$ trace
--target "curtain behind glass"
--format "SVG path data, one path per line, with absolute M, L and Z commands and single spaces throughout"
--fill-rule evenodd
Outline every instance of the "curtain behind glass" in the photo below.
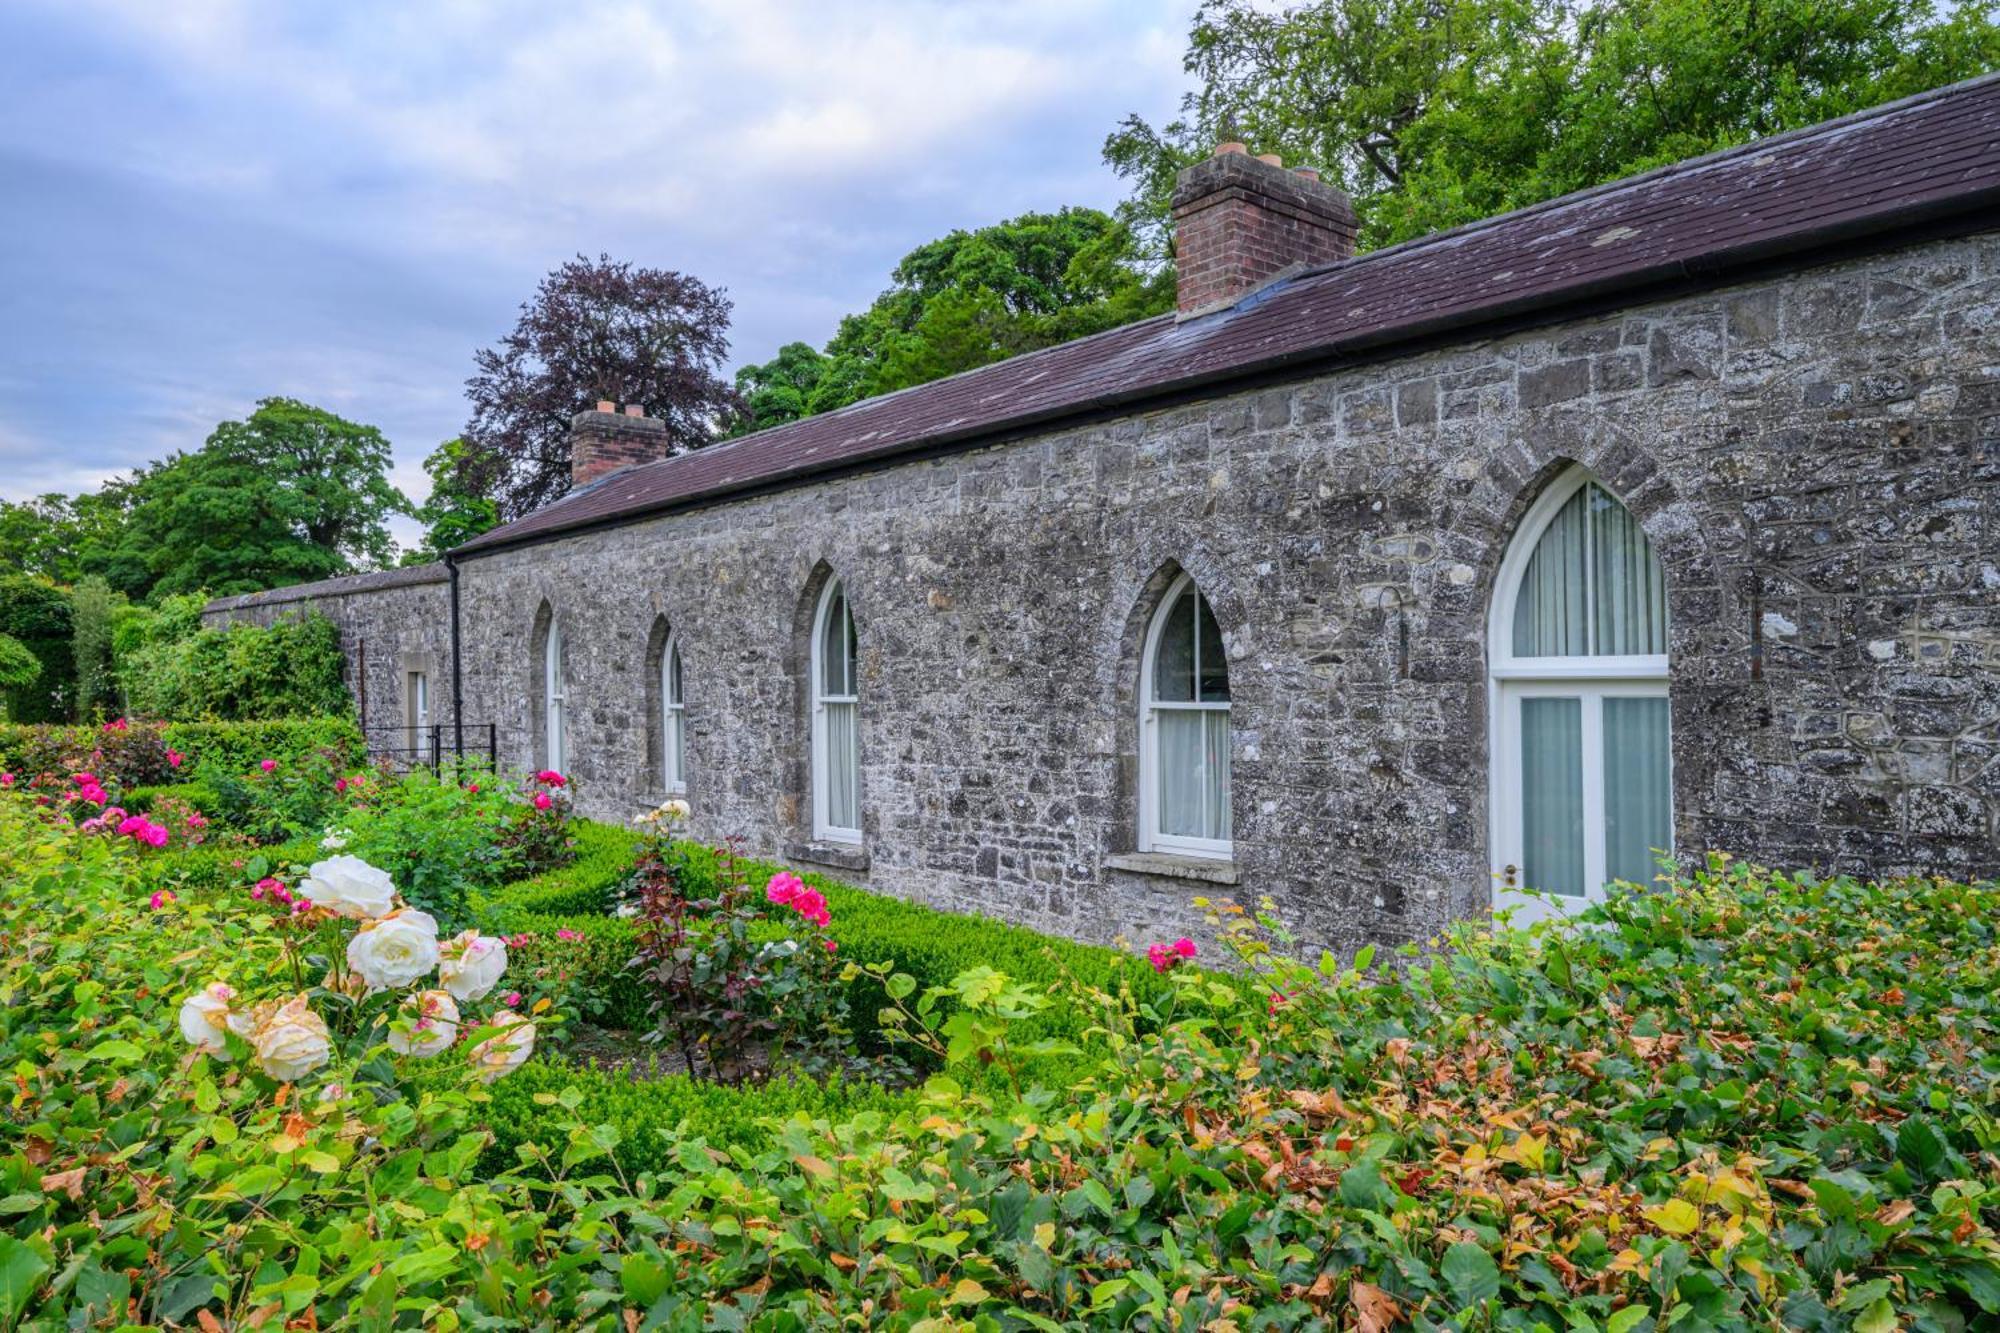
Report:
M 1521 796 L 1523 827 L 1523 887 L 1575 898 L 1585 893 L 1581 723 L 1582 702 L 1580 698 L 1530 697 L 1521 699 Z
M 1229 758 L 1230 731 L 1227 711 L 1161 708 L 1156 711 L 1159 781 L 1159 832 L 1167 836 L 1227 841 L 1232 837 Z
M 823 705 L 825 722 L 826 798 L 826 818 L 829 826 L 857 830 L 860 825 L 858 809 L 858 772 L 859 766 L 856 703 L 828 703 Z
M 1656 697 L 1607 697 L 1602 701 L 1607 877 L 1646 884 L 1656 875 L 1654 852 L 1672 849 L 1669 741 L 1669 700 Z
M 1563 506 L 1540 538 L 1525 570 L 1515 605 L 1513 632 L 1515 656 L 1657 655 L 1667 653 L 1664 573 L 1643 531 L 1628 510 L 1593 482 L 1583 486 Z

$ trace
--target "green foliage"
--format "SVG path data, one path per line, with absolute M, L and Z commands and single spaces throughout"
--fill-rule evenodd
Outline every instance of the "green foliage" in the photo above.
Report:
M 73 656 L 73 622 L 69 593 L 43 578 L 25 575 L 0 575 L 0 632 L 21 644 L 40 664 L 39 672 L 28 682 L 0 687 L 0 698 L 5 718 L 14 723 L 62 722 L 69 719 L 75 698 L 75 672 Z
M 41 675 L 42 663 L 20 640 L 0 633 L 0 709 L 4 709 L 5 693 L 31 686 Z M 4 720 L 4 713 L 0 711 L 0 720 Z
M 563 865 L 473 895 L 474 908 L 482 928 L 503 933 L 531 928 L 521 923 L 528 917 L 597 917 L 609 910 L 613 893 L 631 876 L 641 838 L 629 829 L 588 820 L 571 821 L 572 859 Z M 624 961 L 631 956 L 630 926 L 619 923 L 626 932 Z
M 75 714 L 84 721 L 102 717 L 106 710 L 118 711 L 112 669 L 112 622 L 114 607 L 112 590 L 102 577 L 93 575 L 80 579 L 71 591 L 73 664 L 76 676 Z
M 439 559 L 447 552 L 499 524 L 499 508 L 493 499 L 480 493 L 466 481 L 473 469 L 468 464 L 467 445 L 458 437 L 440 444 L 423 462 L 432 485 L 428 498 L 413 513 L 426 530 L 421 546 L 404 554 L 399 564 L 415 564 Z
M 1133 187 L 1121 216 L 1158 251 L 1163 251 L 1175 174 L 1227 138 L 1318 167 L 1353 196 L 1362 221 L 1362 248 L 1389 244 L 1986 72 L 2000 64 L 2000 37 L 1990 0 L 1944 7 L 1922 0 L 1330 0 L 1280 8 L 1241 0 L 1206 0 L 1195 18 L 1185 63 L 1197 82 L 1176 121 L 1158 128 L 1130 116 L 1106 142 L 1105 158 Z
M 389 873 L 407 901 L 431 914 L 448 933 L 472 924 L 471 895 L 499 884 L 520 870 L 522 862 L 502 837 L 519 812 L 514 800 L 488 770 L 470 767 L 462 772 L 448 765 L 438 771 L 419 768 L 394 781 L 372 780 L 348 791 L 346 803 L 332 811 L 342 844 L 333 850 L 358 857 Z
M 0 501 L 0 554 L 10 568 L 64 585 L 72 584 L 89 572 L 102 572 L 110 550 L 115 544 L 130 504 L 130 483 L 112 480 L 99 491 L 70 497 L 52 492 L 24 502 Z
M 207 814 L 213 813 L 218 801 L 213 788 L 198 781 L 129 786 L 122 794 L 122 803 L 131 813 L 147 813 L 157 801 L 181 801 Z
M 287 764 L 301 763 L 326 750 L 341 756 L 338 763 L 353 768 L 365 762 L 366 750 L 360 729 L 351 716 L 322 716 L 246 721 L 175 721 L 158 726 L 162 743 L 187 757 L 179 772 L 190 777 L 196 768 L 212 768 L 236 774 L 246 773 L 268 758 Z
M 1065 208 L 1053 213 L 1031 213 L 974 231 L 956 231 L 907 253 L 892 274 L 894 284 L 865 312 L 847 317 L 822 353 L 800 342 L 784 346 L 770 363 L 745 367 L 736 376 L 746 408 L 735 433 L 761 429 L 1094 333 L 1171 309 L 1172 284 L 1138 265 L 1131 234 L 1111 217 L 1089 208 Z
M 119 672 L 133 715 L 166 718 L 212 718 L 235 721 L 352 714 L 355 705 L 344 681 L 344 661 L 337 628 L 319 612 L 283 616 L 267 627 L 239 622 L 218 629 L 189 622 L 185 609 L 188 599 L 170 599 L 155 620 L 130 625 L 123 631 L 129 646 L 121 652 Z
M 119 1321 L 252 1327 L 309 1309 L 318 1326 L 491 1326 L 838 1327 L 866 1307 L 873 1327 L 1597 1328 L 1975 1328 L 2000 1316 L 2000 1118 L 2000 934 L 1989 885 L 1788 876 L 1714 860 L 1701 873 L 1614 896 L 1576 921 L 1520 932 L 1467 927 L 1388 962 L 1283 959 L 1263 927 L 1235 916 L 1247 977 L 1173 969 L 1146 1001 L 1067 978 L 1029 981 L 990 958 L 953 976 L 925 1010 L 915 978 L 891 971 L 884 983 L 942 1045 L 948 1071 L 917 1090 L 789 1081 L 743 1090 L 534 1062 L 487 1091 L 464 1083 L 449 1056 L 421 1069 L 351 1045 L 369 1010 L 311 992 L 334 1016 L 339 1055 L 283 1097 L 257 1068 L 186 1055 L 177 1002 L 213 977 L 265 987 L 279 937 L 243 893 L 193 888 L 151 911 L 131 852 L 42 822 L 19 797 L 0 800 L 0 1045 L 18 1150 L 0 1160 L 12 1245 L 0 1253 L 0 1317 L 41 1327 Z M 1089 1014 L 1068 1064 L 1018 1063 L 1021 1091 L 976 1072 L 1062 1009 Z
M 345 752 L 338 746 L 302 751 L 281 759 L 271 755 L 247 765 L 238 765 L 213 757 L 203 759 L 194 767 L 194 776 L 210 792 L 211 804 L 206 813 L 257 844 L 318 837 L 347 809 L 342 791 L 349 766 Z
M 408 500 L 389 483 L 390 445 L 378 430 L 288 398 L 268 398 L 243 422 L 222 422 L 196 453 L 175 455 L 134 475 L 130 513 L 103 571 L 121 590 L 135 597 L 205 591 L 215 595 L 234 595 L 347 573 L 358 565 L 387 565 L 394 551 L 387 524 L 391 516 L 412 512 Z

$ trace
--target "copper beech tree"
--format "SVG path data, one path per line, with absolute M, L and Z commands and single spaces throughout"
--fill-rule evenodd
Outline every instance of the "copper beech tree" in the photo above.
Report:
M 731 304 L 723 291 L 677 271 L 637 267 L 602 254 L 595 262 L 581 255 L 545 276 L 507 337 L 475 354 L 476 373 L 466 382 L 473 413 L 463 432 L 462 477 L 469 490 L 492 497 L 504 519 L 515 518 L 562 496 L 570 487 L 569 423 L 600 398 L 639 407 L 666 423 L 672 453 L 708 444 L 737 409 L 737 393 L 718 372 L 726 353 Z

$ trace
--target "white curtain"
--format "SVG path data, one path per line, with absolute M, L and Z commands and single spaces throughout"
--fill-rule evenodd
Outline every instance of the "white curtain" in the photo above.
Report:
M 1159 781 L 1158 799 L 1160 832 L 1168 836 L 1227 841 L 1232 838 L 1230 786 L 1230 728 L 1227 710 L 1160 708 L 1156 711 Z
M 546 644 L 546 698 L 545 702 L 546 754 L 549 768 L 560 771 L 565 767 L 564 736 L 563 646 L 559 631 L 551 625 Z
M 1656 873 L 1655 852 L 1669 850 L 1672 842 L 1669 740 L 1669 700 L 1664 697 L 1611 697 L 1602 700 L 1606 871 L 1607 878 L 1648 884 Z
M 859 762 L 856 703 L 824 703 L 826 781 L 826 818 L 829 826 L 854 830 L 860 827 L 858 802 Z
M 1540 537 L 1523 576 L 1514 611 L 1514 655 L 1528 657 L 1665 654 L 1667 650 L 1664 574 L 1645 534 L 1629 511 L 1593 482 L 1583 485 L 1564 505 Z
M 1538 891 L 1580 898 L 1585 890 L 1582 746 L 1582 699 L 1560 697 L 1529 697 L 1521 699 L 1521 794 L 1523 829 L 1522 887 Z

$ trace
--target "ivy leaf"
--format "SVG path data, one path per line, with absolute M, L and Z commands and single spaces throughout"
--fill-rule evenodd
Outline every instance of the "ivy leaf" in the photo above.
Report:
M 1473 1242 L 1461 1241 L 1454 1244 L 1446 1251 L 1439 1270 L 1461 1307 L 1473 1307 L 1499 1295 L 1500 1289 L 1500 1274 L 1492 1256 Z

